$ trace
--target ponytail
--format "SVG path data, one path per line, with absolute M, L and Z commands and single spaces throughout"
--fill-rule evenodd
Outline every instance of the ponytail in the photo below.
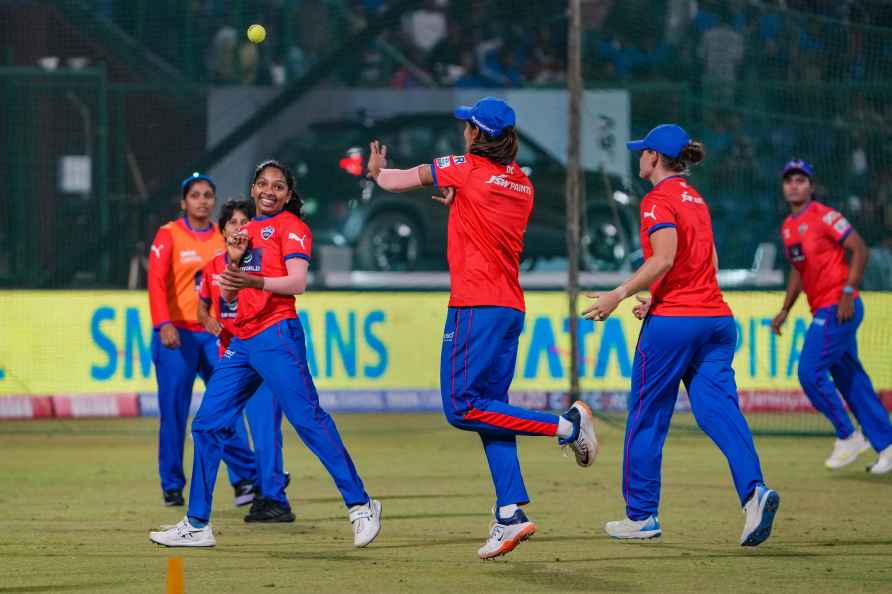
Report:
M 680 175 L 690 175 L 690 166 L 697 166 L 704 162 L 706 156 L 706 152 L 704 144 L 698 141 L 691 141 L 682 149 L 678 156 L 674 158 L 660 153 L 660 158 L 664 166 L 671 171 Z

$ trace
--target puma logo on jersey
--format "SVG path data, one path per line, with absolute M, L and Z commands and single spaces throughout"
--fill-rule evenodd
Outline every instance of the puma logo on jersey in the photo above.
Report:
M 150 249 L 152 253 L 154 253 L 156 257 L 160 259 L 162 250 L 163 250 L 164 245 L 163 244 L 157 245 L 157 246 L 153 244 Z
M 646 211 L 642 214 L 644 219 L 651 218 L 655 221 L 656 221 L 656 217 L 655 213 L 656 205 L 654 204 L 650 212 Z
M 293 232 L 288 233 L 288 239 L 292 239 L 300 243 L 302 249 L 306 249 L 305 243 L 306 235 L 300 236 Z

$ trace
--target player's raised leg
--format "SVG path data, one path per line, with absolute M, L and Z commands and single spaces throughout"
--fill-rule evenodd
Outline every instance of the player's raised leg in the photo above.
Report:
M 508 374 L 507 362 L 512 364 L 509 378 L 513 376 L 513 364 L 516 358 L 517 340 L 522 326 L 524 313 L 511 308 L 489 307 L 449 308 L 445 325 L 440 367 L 441 395 L 445 414 L 450 424 L 460 429 L 506 436 L 523 435 L 557 436 L 563 444 L 573 447 L 580 466 L 590 466 L 596 457 L 597 445 L 590 412 L 584 403 L 577 403 L 562 416 L 527 409 L 509 404 L 506 384 L 503 393 L 497 394 L 492 385 L 494 374 Z M 504 378 L 499 378 L 499 386 L 504 384 Z

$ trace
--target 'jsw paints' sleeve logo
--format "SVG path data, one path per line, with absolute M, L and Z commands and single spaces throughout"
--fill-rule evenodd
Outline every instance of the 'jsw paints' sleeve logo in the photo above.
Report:
M 494 185 L 508 189 L 512 191 L 518 192 L 526 194 L 532 194 L 531 189 L 529 186 L 511 181 L 507 180 L 507 174 L 501 174 L 499 175 L 492 175 L 489 180 L 484 183 Z

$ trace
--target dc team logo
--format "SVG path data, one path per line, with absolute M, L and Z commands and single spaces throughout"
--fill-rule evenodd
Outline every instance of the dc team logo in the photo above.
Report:
M 263 248 L 253 248 L 241 259 L 240 268 L 243 272 L 251 272 L 260 273 L 262 268 Z
M 199 291 L 202 281 L 203 275 L 201 270 L 200 270 L 195 274 L 194 281 L 194 286 L 196 291 Z
M 263 240 L 268 240 L 273 235 L 274 231 L 274 227 L 272 226 L 268 226 L 261 229 L 261 236 Z
M 450 166 L 451 162 L 450 161 L 450 157 L 446 156 L 446 157 L 437 158 L 435 161 L 438 168 L 440 169 L 444 169 Z

